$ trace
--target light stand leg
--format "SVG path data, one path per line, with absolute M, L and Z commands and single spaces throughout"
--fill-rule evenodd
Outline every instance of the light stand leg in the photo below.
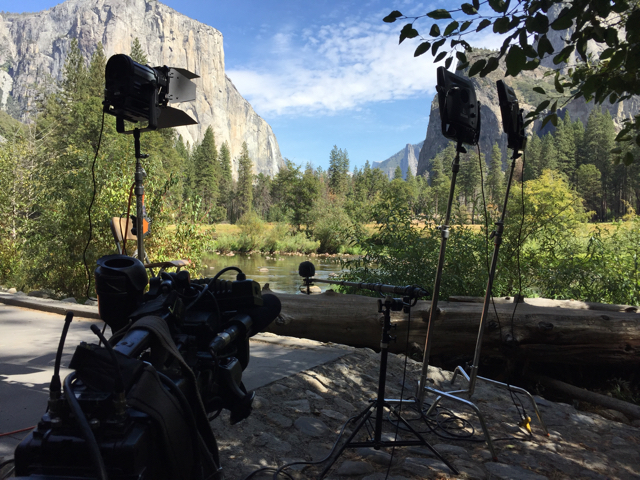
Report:
M 134 137 L 135 153 L 136 160 L 135 181 L 136 209 L 137 220 L 136 224 L 137 246 L 137 257 L 143 264 L 146 263 L 146 256 L 144 248 L 143 234 L 144 228 L 144 213 L 143 204 L 144 190 L 143 181 L 146 175 L 140 161 L 142 158 L 146 158 L 149 156 L 140 153 L 140 130 L 136 128 L 133 132 Z
M 439 227 L 441 231 L 441 244 L 438 263 L 432 296 L 432 300 L 427 327 L 425 346 L 423 358 L 423 365 L 419 383 L 417 397 L 419 406 L 421 409 L 424 400 L 425 390 L 428 372 L 429 359 L 432 339 L 431 332 L 432 327 L 437 314 L 437 307 L 440 288 L 440 284 L 445 260 L 446 248 L 446 244 L 449 237 L 449 225 L 453 200 L 455 192 L 456 179 L 459 168 L 459 157 L 461 152 L 465 152 L 461 142 L 457 142 L 456 155 L 452 167 L 452 174 L 448 201 L 444 224 Z
M 496 229 L 492 235 L 494 239 L 494 250 L 485 295 L 473 363 L 470 367 L 470 374 L 466 373 L 462 367 L 458 366 L 454 371 L 451 383 L 454 383 L 458 374 L 464 377 L 468 382 L 468 389 L 464 389 L 445 392 L 426 385 L 426 371 L 429 350 L 425 349 L 425 360 L 423 368 L 423 375 L 418 386 L 420 395 L 418 401 L 420 408 L 422 408 L 424 395 L 427 391 L 438 396 L 425 414 L 428 415 L 433 411 L 443 398 L 464 404 L 474 411 L 479 420 L 491 454 L 495 461 L 497 458 L 484 418 L 477 406 L 469 400 L 461 399 L 457 395 L 466 394 L 471 398 L 474 392 L 477 379 L 481 379 L 493 385 L 513 392 L 527 395 L 531 402 L 545 434 L 549 436 L 547 428 L 543 421 L 536 403 L 532 395 L 524 389 L 486 378 L 477 375 L 480 357 L 481 345 L 492 295 L 492 287 L 496 269 L 499 249 L 501 244 L 508 199 L 514 172 L 516 159 L 520 156 L 514 151 L 510 173 L 500 220 L 496 224 Z M 430 320 L 427 332 L 428 336 L 433 310 L 430 314 Z M 434 300 L 438 292 L 434 289 Z M 427 346 L 430 338 L 427 336 Z

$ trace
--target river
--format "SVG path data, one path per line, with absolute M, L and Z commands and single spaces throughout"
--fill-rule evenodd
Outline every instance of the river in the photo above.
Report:
M 330 274 L 336 274 L 342 271 L 340 260 L 336 257 L 317 257 L 276 255 L 272 256 L 257 254 L 246 255 L 236 254 L 235 256 L 213 255 L 204 259 L 203 276 L 212 277 L 223 268 L 230 266 L 235 266 L 239 268 L 246 274 L 247 278 L 257 281 L 262 288 L 266 282 L 272 291 L 282 293 L 299 293 L 299 288 L 303 283 L 302 279 L 298 274 L 298 268 L 300 263 L 307 260 L 311 261 L 315 266 L 317 278 L 328 279 Z M 235 280 L 236 271 L 225 272 L 221 277 L 228 280 Z M 320 284 L 323 291 L 331 286 L 327 284 Z

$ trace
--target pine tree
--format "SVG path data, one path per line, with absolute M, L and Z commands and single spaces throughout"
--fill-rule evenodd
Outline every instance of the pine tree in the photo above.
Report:
M 219 204 L 227 212 L 227 216 L 229 215 L 229 211 L 231 207 L 231 200 L 233 193 L 233 182 L 231 166 L 231 157 L 227 142 L 226 141 L 221 145 L 218 157 L 220 174 L 219 183 Z
M 194 176 L 193 183 L 194 193 L 202 199 L 202 206 L 204 211 L 208 216 L 211 222 L 215 221 L 217 216 L 218 182 L 219 177 L 218 170 L 217 153 L 214 134 L 210 125 L 206 131 L 202 141 L 196 148 L 193 155 L 193 160 Z
M 524 168 L 524 180 L 526 181 L 538 178 L 542 171 L 541 162 L 541 156 L 542 142 L 539 136 L 534 131 L 533 135 L 529 138 L 526 146 Z
M 574 142 L 576 147 L 576 151 L 575 155 L 576 159 L 576 168 L 581 165 L 586 163 L 586 157 L 585 134 L 585 129 L 584 125 L 580 119 L 577 119 L 572 125 L 574 136 Z
M 604 115 L 599 108 L 595 108 L 590 114 L 588 119 L 584 137 L 586 146 L 585 156 L 584 160 L 585 164 L 594 164 L 601 174 L 601 204 L 598 210 L 598 216 L 601 221 L 606 221 L 609 217 L 609 210 L 614 204 L 615 195 L 613 191 L 613 160 L 610 152 L 614 145 L 615 129 L 608 110 Z
M 403 175 L 401 167 L 399 165 L 395 168 L 394 173 L 392 179 L 393 180 L 398 179 L 403 180 Z
M 88 83 L 89 95 L 100 98 L 104 96 L 105 81 L 104 72 L 105 74 L 106 59 L 104 52 L 102 43 L 98 42 L 96 50 L 92 56 L 88 73 Z
M 253 204 L 253 163 L 249 155 L 247 143 L 243 141 L 241 154 L 238 163 L 238 178 L 236 194 L 237 202 L 237 212 L 239 218 L 246 213 L 250 212 Z
M 335 145 L 330 153 L 330 165 L 328 170 L 329 182 L 329 187 L 332 194 L 338 197 L 343 197 L 347 192 L 349 187 L 348 183 L 349 161 L 347 150 L 338 149 Z
M 559 121 L 555 133 L 555 147 L 557 154 L 557 169 L 562 172 L 570 179 L 574 177 L 576 166 L 576 147 L 574 130 L 569 113 L 567 110 L 563 121 Z
M 148 63 L 147 57 L 139 41 L 138 37 L 135 37 L 132 43 L 130 56 L 132 60 L 140 64 L 145 65 Z
M 67 104 L 67 109 L 74 102 L 79 101 L 86 98 L 87 90 L 86 79 L 88 74 L 86 64 L 79 48 L 77 39 L 75 38 L 71 41 L 69 53 L 67 55 L 63 69 L 63 80 L 61 84 L 61 91 L 63 102 Z
M 544 170 L 558 170 L 557 157 L 557 151 L 555 145 L 555 139 L 551 133 L 547 133 L 543 138 L 541 144 L 539 167 L 540 169 L 537 173 L 536 178 L 540 176 Z

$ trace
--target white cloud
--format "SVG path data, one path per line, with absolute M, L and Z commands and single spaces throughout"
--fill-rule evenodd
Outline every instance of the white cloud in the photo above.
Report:
M 243 68 L 229 69 L 227 73 L 243 96 L 249 100 L 257 111 L 264 115 L 330 114 L 344 110 L 360 109 L 372 102 L 383 102 L 414 97 L 432 95 L 436 82 L 436 67 L 429 56 L 414 58 L 412 54 L 419 43 L 409 40 L 398 46 L 399 24 L 388 25 L 381 22 L 380 17 L 375 21 L 346 22 L 316 27 L 308 27 L 300 31 L 289 29 L 274 33 L 261 47 L 261 58 Z

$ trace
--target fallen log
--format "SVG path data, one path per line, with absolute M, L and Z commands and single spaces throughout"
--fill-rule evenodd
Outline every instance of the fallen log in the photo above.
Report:
M 640 365 L 640 314 L 634 312 L 563 308 L 518 303 L 515 312 L 513 303 L 497 303 L 491 306 L 484 335 L 482 351 L 483 357 L 496 357 L 543 363 L 562 363 L 570 365 Z M 282 303 L 282 313 L 267 330 L 276 334 L 378 349 L 380 344 L 382 314 L 377 312 L 377 298 L 354 295 L 345 295 L 329 291 L 319 295 L 277 294 Z M 482 308 L 482 303 L 440 302 L 432 331 L 432 355 L 463 356 L 473 357 Z M 424 347 L 430 302 L 420 301 L 411 310 L 411 320 L 403 312 L 392 312 L 392 319 L 395 329 L 392 333 L 398 340 L 390 344 L 390 351 L 398 353 L 407 351 L 407 344 Z
M 536 375 L 535 379 L 545 386 L 552 389 L 570 396 L 578 400 L 584 401 L 589 403 L 618 411 L 624 414 L 631 419 L 640 419 L 640 406 L 614 398 L 571 385 L 561 381 L 540 375 Z

